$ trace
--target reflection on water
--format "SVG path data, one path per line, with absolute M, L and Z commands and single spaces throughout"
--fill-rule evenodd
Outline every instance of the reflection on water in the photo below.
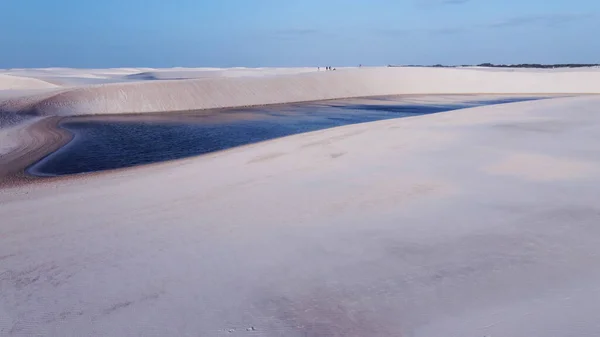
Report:
M 191 113 L 175 118 L 161 114 L 160 118 L 140 120 L 140 117 L 124 118 L 117 120 L 70 121 L 61 125 L 75 135 L 74 139 L 67 145 L 31 167 L 28 172 L 35 175 L 62 175 L 97 171 L 120 168 L 193 156 L 289 135 L 345 125 L 394 118 L 427 114 L 475 106 L 529 100 L 534 98 L 509 98 L 447 103 L 407 102 L 395 97 L 384 97 L 370 99 L 333 101 L 258 108 L 236 109 L 197 113 Z

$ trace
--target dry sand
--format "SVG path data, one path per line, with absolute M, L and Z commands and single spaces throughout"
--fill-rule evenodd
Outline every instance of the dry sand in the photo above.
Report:
M 225 76 L 198 78 L 207 71 L 155 71 L 149 78 L 146 73 L 125 75 L 138 81 L 122 83 L 123 77 L 110 79 L 119 83 L 113 83 L 63 88 L 32 96 L 0 100 L 0 109 L 7 111 L 24 111 L 41 116 L 58 115 L 133 113 L 175 111 L 295 102 L 366 96 L 410 94 L 550 94 L 555 93 L 566 94 L 575 93 L 580 94 L 600 92 L 600 71 L 579 72 L 563 71 L 534 72 L 484 71 L 477 69 L 395 68 L 352 68 L 333 71 L 309 72 L 302 68 L 296 73 L 271 71 L 259 77 L 260 71 L 251 72 L 248 76 Z M 192 78 L 185 80 L 154 80 L 161 73 L 168 78 Z
M 288 137 L 195 158 L 125 170 L 0 189 L 0 336 L 364 336 L 465 337 L 600 336 L 600 227 L 599 188 L 600 96 L 581 96 L 476 108 L 432 115 L 348 126 Z M 598 72 L 488 72 L 477 70 L 393 72 L 378 87 L 369 82 L 387 70 L 359 69 L 370 73 L 362 77 L 353 72 L 289 75 L 212 80 L 150 81 L 138 84 L 113 84 L 131 98 L 130 85 L 148 94 L 158 85 L 170 95 L 173 88 L 232 88 L 221 93 L 204 95 L 218 105 L 245 85 L 265 84 L 259 89 L 246 88 L 248 98 L 232 98 L 233 103 L 267 97 L 311 98 L 322 85 L 339 85 L 320 95 L 356 94 L 362 85 L 366 95 L 402 89 L 397 75 L 419 72 L 424 76 L 415 86 L 420 90 L 464 92 L 477 88 L 521 92 L 600 92 Z M 85 101 L 112 85 L 64 91 Z M 51 102 L 38 108 L 39 115 L 54 115 Z M 109 94 L 100 93 L 95 107 L 107 105 Z M 13 122 L 17 129 L 32 120 Z M 64 106 L 92 106 L 79 101 Z M 349 82 L 364 77 L 366 83 Z

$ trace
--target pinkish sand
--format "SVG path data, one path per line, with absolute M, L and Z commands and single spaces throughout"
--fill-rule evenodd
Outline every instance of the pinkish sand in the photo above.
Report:
M 580 96 L 475 108 L 419 117 L 355 125 L 303 134 L 189 159 L 106 173 L 0 188 L 0 336 L 408 336 L 515 337 L 600 335 L 597 313 L 600 309 L 600 207 L 600 158 L 597 154 L 600 131 L 599 96 Z M 467 91 L 470 76 L 481 76 L 479 88 L 529 91 L 598 93 L 597 72 L 487 72 L 479 70 L 460 70 L 452 87 L 448 78 L 446 90 Z M 21 146 L 28 133 L 15 133 L 33 120 L 21 120 L 16 112 L 0 138 L 9 150 Z M 28 95 L 29 106 L 38 104 L 39 119 L 53 115 L 53 101 L 41 104 Z M 64 106 L 105 106 L 108 95 L 89 103 L 85 95 Z M 239 77 L 251 81 L 321 76 L 306 74 Z M 515 78 L 515 83 L 493 83 L 492 73 Z M 433 92 L 442 91 L 441 79 L 429 74 Z M 571 82 L 549 81 L 552 76 L 574 76 Z M 105 86 L 77 89 L 90 93 Z M 173 89 L 186 81 L 174 81 Z

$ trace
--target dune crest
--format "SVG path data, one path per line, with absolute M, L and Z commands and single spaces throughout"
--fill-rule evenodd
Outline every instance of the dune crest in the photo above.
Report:
M 26 77 L 16 76 L 4 74 L 0 74 L 0 90 L 11 90 L 34 89 L 40 89 L 53 88 L 58 87 L 53 84 L 39 79 Z

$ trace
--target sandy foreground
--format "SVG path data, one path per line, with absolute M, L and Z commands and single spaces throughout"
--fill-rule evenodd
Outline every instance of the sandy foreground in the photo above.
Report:
M 0 188 L 0 336 L 451 336 L 472 337 L 495 336 L 600 336 L 600 209 L 597 201 L 600 190 L 600 97 L 590 95 L 483 107 L 417 117 L 354 125 L 297 135 L 194 158 L 124 170 L 10 186 Z M 465 78 L 479 78 L 480 88 L 515 88 L 529 94 L 519 85 L 531 85 L 530 91 L 553 93 L 600 93 L 600 73 L 594 70 L 586 72 L 491 72 L 463 69 Z M 33 110 L 4 110 L 3 156 L 28 153 L 33 150 L 20 150 L 36 135 L 30 127 L 43 122 L 52 131 L 50 119 L 57 116 L 43 104 Z M 334 75 L 309 73 L 231 77 L 250 81 L 327 76 L 342 76 L 342 69 Z M 33 106 L 42 89 L 21 88 L 5 95 L 14 107 L 18 98 Z M 214 83 L 210 78 L 180 81 L 153 80 L 125 85 Z M 470 82 L 460 75 L 448 91 L 469 91 Z M 580 81 L 545 83 L 553 76 L 573 76 Z M 434 90 L 443 76 L 423 71 Z M 514 82 L 491 83 L 491 76 L 517 76 Z M 42 132 L 40 145 L 53 138 Z M 385 81 L 396 81 L 394 71 Z M 84 86 L 76 90 L 97 90 Z

